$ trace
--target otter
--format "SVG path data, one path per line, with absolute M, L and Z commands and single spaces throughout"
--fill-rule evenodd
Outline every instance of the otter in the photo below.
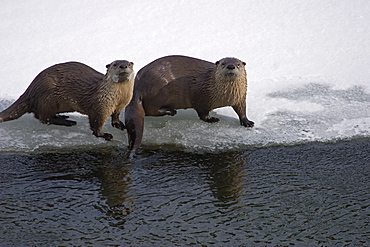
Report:
M 160 58 L 150 63 L 141 69 L 136 75 L 133 98 L 125 110 L 125 124 L 127 128 L 129 143 L 129 150 L 134 150 L 140 147 L 143 134 L 144 116 L 155 116 L 174 115 L 177 113 L 176 109 L 184 109 L 191 108 L 195 109 L 200 119 L 206 122 L 213 123 L 220 120 L 209 115 L 210 111 L 217 108 L 227 106 L 232 106 L 234 110 L 239 116 L 240 124 L 246 127 L 253 127 L 255 123 L 247 118 L 246 111 L 246 104 L 247 82 L 245 67 L 246 63 L 236 58 L 224 58 L 214 63 L 190 57 L 174 55 Z
M 10 121 L 18 118 L 27 113 L 34 113 L 35 118 L 39 119 L 41 123 L 58 125 L 71 126 L 76 125 L 76 121 L 68 120 L 68 116 L 60 115 L 60 113 L 71 112 L 78 112 L 89 116 L 90 127 L 96 137 L 101 137 L 107 140 L 112 140 L 113 135 L 102 132 L 102 127 L 110 115 L 112 118 L 112 126 L 122 130 L 126 128 L 124 124 L 119 118 L 120 111 L 131 101 L 133 91 L 134 79 L 133 63 L 125 60 L 116 60 L 106 66 L 107 71 L 105 75 L 82 63 L 76 62 L 68 62 L 54 65 L 44 70 L 37 75 L 23 94 L 10 106 L 0 113 L 0 122 Z

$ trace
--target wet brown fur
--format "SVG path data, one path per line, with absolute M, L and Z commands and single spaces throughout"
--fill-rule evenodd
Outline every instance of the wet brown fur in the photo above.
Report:
M 131 101 L 134 81 L 133 63 L 123 60 L 118 60 L 107 65 L 107 71 L 106 75 L 99 72 L 84 64 L 77 62 L 69 62 L 54 65 L 44 70 L 38 74 L 23 94 L 10 106 L 0 113 L 0 122 L 10 121 L 18 118 L 27 113 L 34 113 L 35 118 L 39 119 L 42 123 L 69 126 L 76 125 L 75 121 L 67 120 L 68 116 L 59 115 L 60 113 L 69 112 L 78 112 L 88 115 L 91 128 L 95 136 L 104 138 L 110 141 L 113 137 L 111 134 L 102 132 L 102 128 L 109 116 L 112 116 L 112 125 L 117 128 L 121 129 L 125 128 L 124 124 L 119 120 L 120 111 Z
M 245 63 L 235 58 L 224 58 L 215 63 L 194 58 L 182 56 L 167 56 L 154 61 L 142 68 L 137 74 L 135 81 L 134 94 L 130 104 L 126 107 L 125 114 L 125 123 L 127 128 L 129 140 L 129 149 L 136 149 L 140 146 L 143 133 L 144 121 L 144 116 L 152 116 L 175 115 L 177 109 L 195 108 L 201 120 L 208 122 L 218 122 L 219 118 L 209 117 L 209 112 L 216 108 L 227 106 L 232 106 L 239 117 L 241 125 L 248 127 L 253 127 L 254 123 L 247 118 L 246 111 L 247 75 L 245 69 Z

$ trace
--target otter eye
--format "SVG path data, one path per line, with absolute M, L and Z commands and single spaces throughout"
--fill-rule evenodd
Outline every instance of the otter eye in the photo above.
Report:
M 224 66 L 227 64 L 223 63 L 220 65 Z
M 113 67 L 117 67 L 117 64 L 115 63 L 114 62 Z

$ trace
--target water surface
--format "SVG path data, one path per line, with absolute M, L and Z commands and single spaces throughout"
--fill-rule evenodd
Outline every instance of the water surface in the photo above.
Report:
M 370 233 L 370 139 L 363 138 L 333 143 L 312 143 L 303 145 L 281 146 L 217 153 L 194 153 L 156 149 L 143 149 L 131 160 L 124 159 L 125 148 L 109 147 L 52 150 L 27 154 L 21 153 L 1 153 L 0 160 L 2 171 L 0 179 L 1 199 L 1 245 L 120 245 L 143 246 L 152 245 L 163 246 L 200 244 L 221 246 L 228 245 L 290 245 L 368 245 Z

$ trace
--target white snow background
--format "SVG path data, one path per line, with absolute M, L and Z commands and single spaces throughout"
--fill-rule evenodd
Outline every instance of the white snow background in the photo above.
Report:
M 143 145 L 194 151 L 240 150 L 248 147 L 323 141 L 370 136 L 370 2 L 366 0 L 342 1 L 328 0 L 295 1 L 291 0 L 197 1 L 159 0 L 141 1 L 100 1 L 94 0 L 80 1 L 2 0 L 0 11 L 0 111 L 22 94 L 37 74 L 53 64 L 70 61 L 82 62 L 105 74 L 105 65 L 113 60 L 122 59 L 133 61 L 136 71 L 155 59 L 168 55 L 186 55 L 214 62 L 224 57 L 236 57 L 246 62 L 249 86 L 247 99 L 248 117 L 255 122 L 255 128 L 249 129 L 240 126 L 236 115 L 230 107 L 215 110 L 213 114 L 221 118 L 221 123 L 210 124 L 199 121 L 194 110 L 184 110 L 174 117 L 147 118 L 144 136 Z M 115 141 L 108 143 L 91 135 L 86 115 L 70 114 L 78 123 L 76 127 L 50 126 L 41 124 L 28 113 L 20 119 L 0 124 L 0 151 L 30 151 L 73 146 L 126 145 L 127 140 L 126 133 L 113 129 L 108 122 L 104 130 L 115 135 Z

